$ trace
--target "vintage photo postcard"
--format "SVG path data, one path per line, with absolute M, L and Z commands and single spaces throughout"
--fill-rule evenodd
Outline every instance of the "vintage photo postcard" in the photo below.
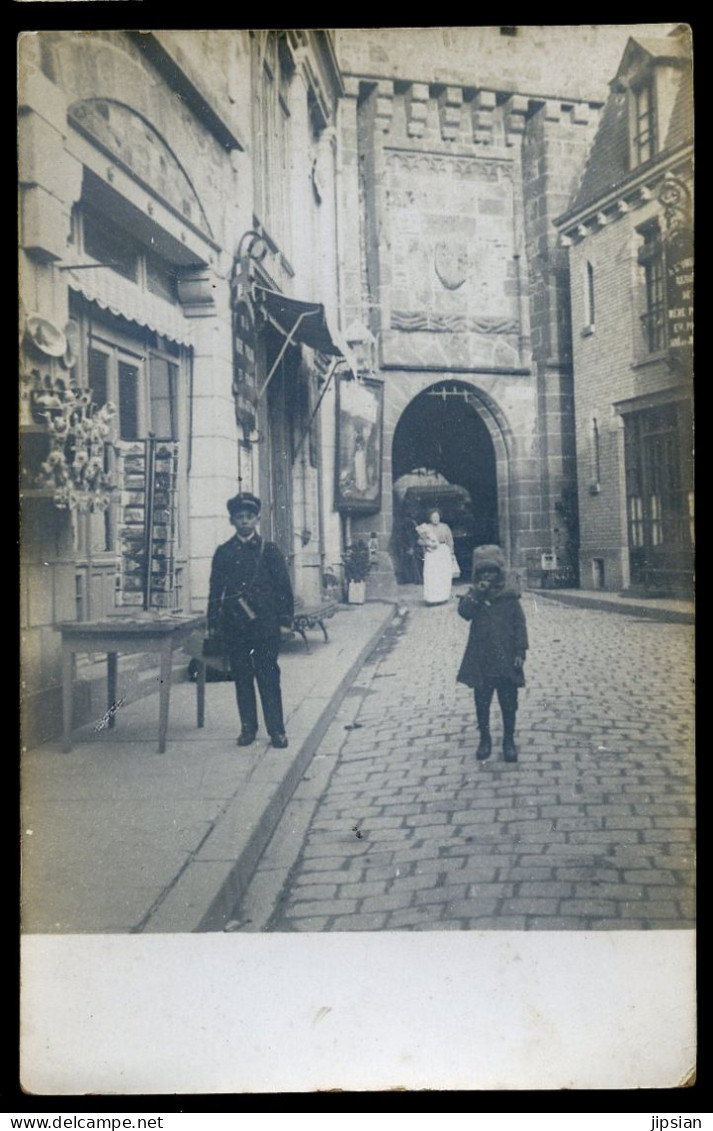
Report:
M 695 909 L 693 360 L 693 34 L 687 23 L 378 28 L 21 29 L 18 42 L 21 541 L 22 1086 L 30 1096 L 307 1091 L 674 1088 L 696 1076 Z

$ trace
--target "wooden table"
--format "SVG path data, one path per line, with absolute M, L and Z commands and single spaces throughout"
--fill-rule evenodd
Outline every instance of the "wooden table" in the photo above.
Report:
M 63 622 L 56 626 L 62 635 L 63 721 L 63 752 L 71 750 L 71 738 L 73 715 L 73 687 L 75 671 L 75 654 L 79 652 L 107 653 L 107 711 L 104 724 L 112 729 L 115 725 L 117 706 L 117 655 L 123 653 L 159 652 L 160 662 L 158 753 L 165 753 L 169 711 L 173 652 L 184 643 L 191 632 L 205 628 L 205 616 L 153 615 L 131 617 L 118 616 L 101 621 L 75 622 Z M 203 727 L 205 707 L 205 664 L 201 662 L 198 667 L 196 684 L 197 692 L 197 727 Z

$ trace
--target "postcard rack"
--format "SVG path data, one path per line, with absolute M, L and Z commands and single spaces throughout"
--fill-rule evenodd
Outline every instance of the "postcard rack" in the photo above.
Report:
M 117 444 L 117 484 L 119 495 L 117 534 L 117 568 L 115 592 L 115 606 L 128 609 L 150 611 L 175 609 L 177 604 L 176 573 L 178 442 L 159 440 L 150 433 L 145 440 L 121 441 Z

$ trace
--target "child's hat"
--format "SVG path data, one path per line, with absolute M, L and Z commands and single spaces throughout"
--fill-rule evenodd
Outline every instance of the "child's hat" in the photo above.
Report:
M 485 569 L 496 569 L 503 572 L 505 566 L 505 559 L 502 551 L 498 545 L 483 545 L 475 548 L 473 553 L 472 568 L 474 574 Z

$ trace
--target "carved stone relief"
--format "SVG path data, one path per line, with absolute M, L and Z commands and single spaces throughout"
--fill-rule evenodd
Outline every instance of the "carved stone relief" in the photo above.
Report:
M 457 368 L 514 368 L 521 365 L 520 298 L 514 209 L 518 206 L 513 181 L 513 162 L 506 158 L 416 152 L 392 149 L 386 151 L 385 215 L 381 218 L 383 236 L 379 244 L 382 266 L 384 319 L 383 360 L 385 365 L 453 366 Z
M 68 111 L 69 121 L 100 146 L 123 168 L 153 190 L 177 212 L 207 235 L 212 235 L 204 210 L 187 175 L 168 146 L 151 124 L 129 107 L 111 99 L 97 99 L 93 98 L 76 103 Z

